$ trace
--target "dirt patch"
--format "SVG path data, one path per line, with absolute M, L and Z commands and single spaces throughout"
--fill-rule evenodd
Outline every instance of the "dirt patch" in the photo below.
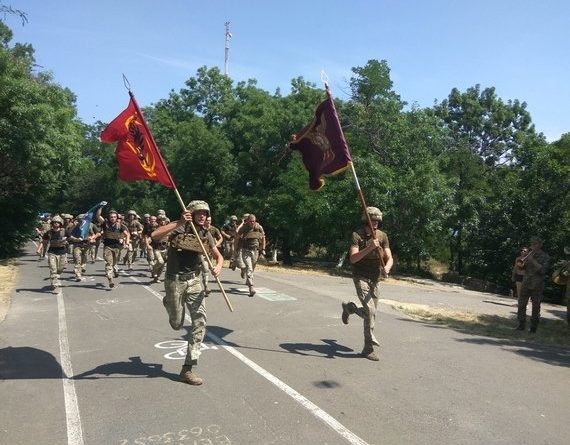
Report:
M 10 295 L 16 284 L 17 272 L 17 268 L 13 261 L 13 260 L 0 261 L 0 322 L 3 322 L 10 305 Z
M 547 344 L 566 347 L 570 346 L 570 335 L 568 335 L 568 327 L 566 321 L 542 318 L 537 333 L 532 335 L 527 332 L 513 330 L 517 323 L 515 318 L 497 315 L 479 314 L 468 312 L 460 312 L 430 307 L 426 305 L 398 302 L 398 301 L 382 299 L 382 302 L 403 313 L 413 319 L 432 324 L 443 325 L 461 332 L 477 335 L 527 342 Z

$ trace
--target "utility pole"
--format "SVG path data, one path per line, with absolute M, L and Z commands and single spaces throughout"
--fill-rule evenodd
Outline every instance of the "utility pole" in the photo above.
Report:
M 229 26 L 230 26 L 230 22 L 228 21 L 226 22 L 225 23 L 225 58 L 224 73 L 226 76 L 229 75 L 229 58 L 230 40 L 232 36 Z

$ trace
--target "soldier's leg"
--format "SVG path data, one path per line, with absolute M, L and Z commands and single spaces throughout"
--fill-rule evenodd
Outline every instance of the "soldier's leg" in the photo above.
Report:
M 74 268 L 75 276 L 77 280 L 81 280 L 82 270 L 82 256 L 81 247 L 80 247 L 76 245 L 73 248 L 73 252 Z
M 237 267 L 239 267 L 241 271 L 241 277 L 245 279 L 246 268 L 243 255 L 244 249 L 241 248 L 237 250 L 236 255 L 236 263 Z
M 47 253 L 48 259 L 48 263 L 50 274 L 50 281 L 53 289 L 55 290 L 59 284 L 58 263 L 57 259 L 58 257 L 59 256 L 52 253 Z
M 374 333 L 377 305 L 378 305 L 379 283 L 375 280 L 353 279 L 357 293 L 357 295 L 363 307 L 357 309 L 356 313 L 363 318 L 363 326 L 365 349 L 371 350 L 373 345 L 379 346 L 379 342 L 375 338 Z
M 109 284 L 112 288 L 114 285 L 113 281 L 114 271 L 114 264 L 115 258 L 114 250 L 106 245 L 103 250 L 103 254 L 105 262 L 105 274 L 109 282 Z
M 152 276 L 154 280 L 154 282 L 158 282 L 159 280 L 160 274 L 161 274 L 165 264 L 165 258 L 164 258 L 161 250 L 157 249 L 155 249 L 153 253 L 154 259 L 154 263 L 152 267 Z
M 523 287 L 519 296 L 518 300 L 517 317 L 518 323 L 517 330 L 524 330 L 526 323 L 526 310 L 530 295 L 529 294 L 528 290 Z
M 531 297 L 532 307 L 530 333 L 536 333 L 540 318 L 540 312 L 542 296 L 542 289 L 534 291 Z
M 85 272 L 86 270 L 87 259 L 89 250 L 89 246 L 87 245 L 85 245 L 81 247 L 81 268 L 82 272 Z
M 186 282 L 185 297 L 186 305 L 191 317 L 192 327 L 189 337 L 187 355 L 185 361 L 185 365 L 190 366 L 197 364 L 201 351 L 202 344 L 206 329 L 206 320 L 205 295 L 202 289 L 199 276 Z
M 183 325 L 185 313 L 184 298 L 184 291 L 186 287 L 186 283 L 177 280 L 177 279 L 167 276 L 164 283 L 165 287 L 165 292 L 166 294 L 162 301 L 169 317 L 170 326 L 175 330 L 180 330 Z
M 155 263 L 156 259 L 154 249 L 152 248 L 148 248 L 147 251 L 147 261 L 149 270 L 151 273 L 152 276 L 153 267 Z

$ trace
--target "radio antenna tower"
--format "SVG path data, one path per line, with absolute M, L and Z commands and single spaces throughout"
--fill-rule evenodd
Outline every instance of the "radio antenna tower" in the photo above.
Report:
M 228 21 L 226 22 L 225 23 L 225 58 L 224 73 L 226 76 L 229 75 L 229 59 L 230 39 L 232 38 L 232 34 L 230 32 L 230 22 Z

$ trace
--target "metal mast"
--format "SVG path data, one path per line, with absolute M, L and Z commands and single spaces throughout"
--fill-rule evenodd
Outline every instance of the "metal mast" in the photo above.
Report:
M 228 21 L 226 22 L 225 23 L 225 57 L 224 74 L 227 75 L 229 74 L 229 58 L 230 40 L 232 36 L 229 26 L 230 26 L 230 22 Z

